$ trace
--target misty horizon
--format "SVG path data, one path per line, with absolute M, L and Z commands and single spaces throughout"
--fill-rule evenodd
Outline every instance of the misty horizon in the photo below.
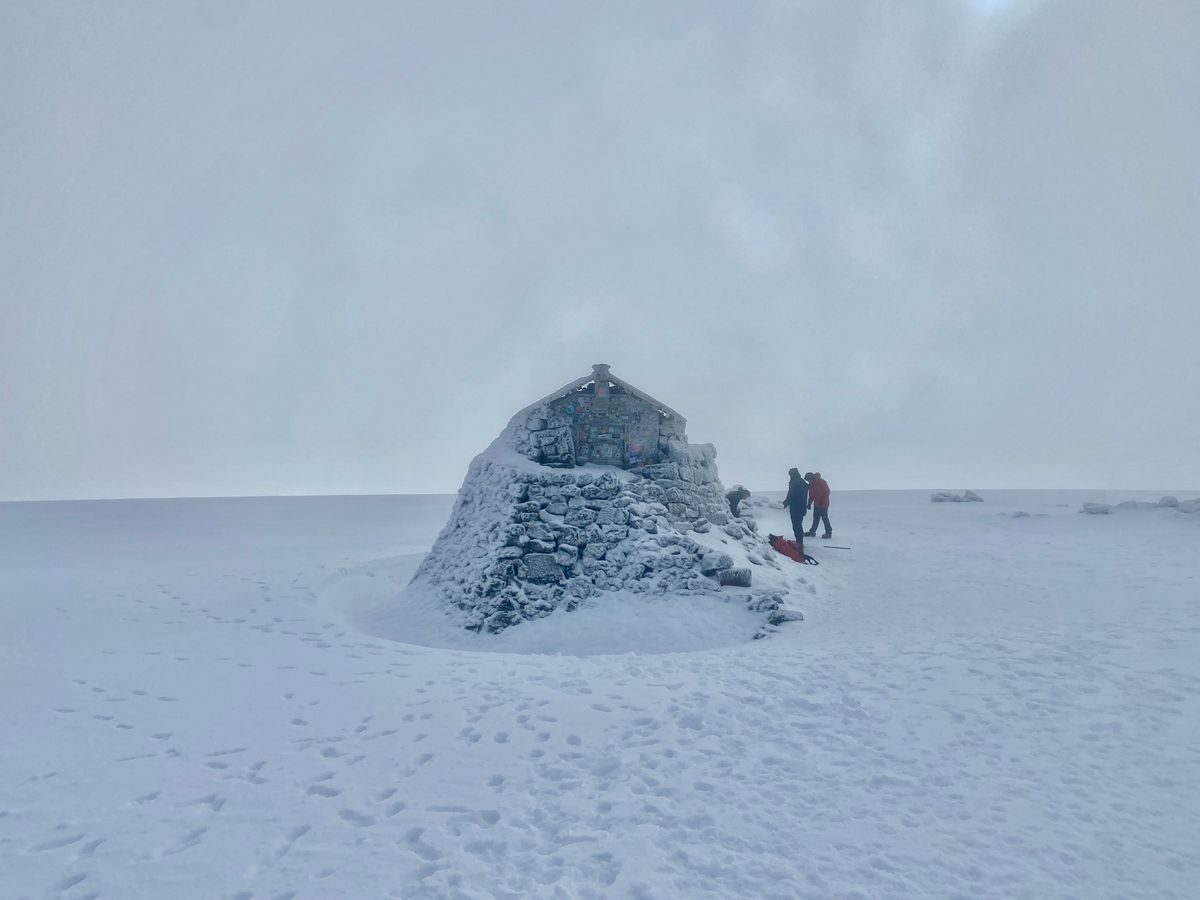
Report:
M 715 444 L 722 482 L 781 491 L 789 466 L 822 471 L 835 492 L 858 489 L 1101 489 L 1197 490 L 1200 212 L 1199 6 L 947 0 L 926 4 L 699 4 L 363 6 L 206 5 L 201 8 L 8 4 L 0 17 L 0 500 L 451 493 L 513 414 L 598 361 L 687 416 L 690 441 Z

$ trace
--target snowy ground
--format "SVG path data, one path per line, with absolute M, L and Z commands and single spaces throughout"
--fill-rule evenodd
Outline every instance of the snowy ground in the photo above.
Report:
M 0 898 L 395 898 L 1195 897 L 1200 862 L 1200 516 L 1155 509 L 1077 516 L 1082 500 L 1157 499 L 1158 495 L 988 492 L 981 504 L 930 504 L 927 493 L 840 493 L 830 510 L 840 551 L 809 543 L 823 565 L 808 578 L 816 593 L 795 598 L 808 619 L 771 638 L 685 653 L 561 656 L 438 649 L 379 640 L 357 629 L 364 606 L 389 594 L 433 540 L 450 509 L 450 497 L 163 501 L 0 505 Z M 574 647 L 659 649 L 624 616 L 625 634 L 598 633 L 613 623 L 560 624 Z M 783 511 L 759 512 L 763 530 L 784 531 Z

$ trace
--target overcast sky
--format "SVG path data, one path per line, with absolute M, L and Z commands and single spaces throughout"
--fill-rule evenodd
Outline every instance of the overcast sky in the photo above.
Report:
M 0 499 L 450 491 L 515 411 L 599 363 L 687 415 L 691 441 L 715 443 L 723 481 L 781 490 L 789 466 L 822 470 L 836 488 L 1200 487 L 1200 3 L 1151 2 L 675 3 L 71 3 L 0 0 Z

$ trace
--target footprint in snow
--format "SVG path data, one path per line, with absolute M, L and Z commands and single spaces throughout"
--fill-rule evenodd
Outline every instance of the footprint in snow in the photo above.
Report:
M 40 843 L 31 848 L 31 852 L 43 852 L 68 846 L 82 840 L 84 834 L 75 834 Z
M 374 819 L 355 810 L 346 808 L 338 811 L 339 817 L 348 823 L 357 827 L 368 827 L 374 825 Z
M 288 833 L 282 845 L 275 851 L 276 858 L 281 858 L 289 853 L 296 842 L 311 830 L 311 826 L 307 824 L 303 824 L 292 828 Z
M 424 829 L 419 827 L 411 829 L 406 835 L 405 840 L 413 851 L 427 861 L 433 861 L 441 858 L 442 854 L 439 851 L 422 841 Z
M 75 873 L 65 877 L 55 884 L 53 889 L 60 892 L 64 892 L 84 881 L 87 877 L 87 873 Z M 94 897 L 100 896 L 97 894 L 90 895 Z
M 178 808 L 184 808 L 193 806 L 204 805 L 208 806 L 212 812 L 220 812 L 226 802 L 226 798 L 214 793 L 194 800 L 178 802 L 174 805 Z
M 162 855 L 165 856 L 174 855 L 185 851 L 199 844 L 201 839 L 208 829 L 205 827 L 200 827 L 189 831 L 181 837 L 178 846 L 166 850 Z

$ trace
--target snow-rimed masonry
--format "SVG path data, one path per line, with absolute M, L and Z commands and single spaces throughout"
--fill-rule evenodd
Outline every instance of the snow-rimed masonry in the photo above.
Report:
M 616 592 L 677 596 L 726 594 L 765 616 L 766 630 L 785 621 L 779 577 L 767 588 L 754 584 L 752 568 L 779 569 L 779 563 L 751 517 L 731 517 L 717 470 L 713 445 L 687 443 L 686 420 L 672 409 L 611 374 L 607 365 L 597 364 L 590 375 L 576 380 L 517 413 L 493 443 L 471 463 L 450 518 L 405 593 L 437 596 L 445 606 L 461 614 L 464 628 L 493 633 L 562 608 L 568 611 Z

